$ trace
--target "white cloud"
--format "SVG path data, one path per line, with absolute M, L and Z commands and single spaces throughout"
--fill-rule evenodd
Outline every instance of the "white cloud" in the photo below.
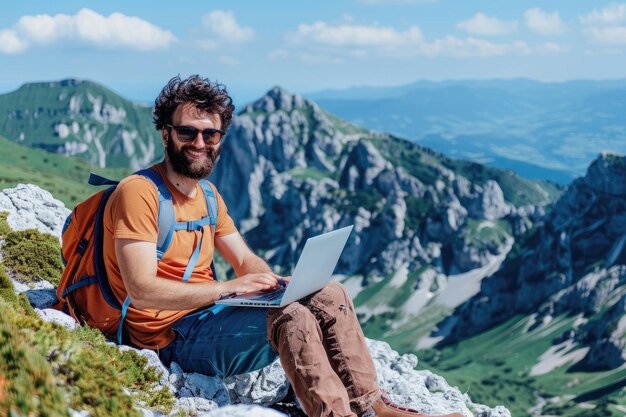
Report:
M 296 33 L 289 36 L 290 40 L 295 43 L 315 44 L 338 47 L 376 47 L 380 48 L 395 47 L 399 47 L 411 45 L 417 45 L 423 41 L 423 36 L 421 31 L 418 26 L 412 26 L 404 32 L 400 32 L 395 29 L 386 27 L 349 24 L 341 24 L 333 26 L 321 21 L 310 24 L 300 24 Z
M 300 59 L 309 62 L 340 63 L 347 57 L 358 59 L 368 57 L 380 57 L 400 59 L 419 56 L 432 57 L 446 56 L 460 58 L 484 58 L 514 54 L 520 55 L 539 54 L 557 54 L 567 50 L 556 43 L 547 43 L 539 45 L 532 45 L 519 41 L 504 43 L 498 43 L 475 37 L 458 38 L 451 35 L 428 41 L 417 26 L 412 26 L 403 32 L 391 27 L 382 27 L 376 24 L 368 26 L 364 25 L 340 23 L 334 25 L 321 21 L 310 24 L 299 25 L 297 32 L 288 34 L 286 46 L 289 51 L 294 51 Z
M 456 26 L 460 29 L 464 30 L 473 35 L 490 36 L 506 34 L 516 31 L 518 25 L 517 21 L 504 21 L 494 17 L 486 15 L 480 11 L 479 13 L 467 20 L 459 22 Z
M 19 53 L 25 50 L 28 46 L 27 42 L 19 38 L 19 37 L 16 31 L 12 29 L 6 29 L 4 30 L 0 30 L 0 53 L 9 54 L 14 54 Z
M 548 35 L 564 33 L 566 29 L 565 25 L 562 21 L 558 12 L 549 13 L 539 8 L 534 8 L 525 11 L 524 15 L 526 26 L 532 31 L 542 35 Z
M 613 27 L 607 27 L 603 28 L 593 27 L 584 29 L 583 32 L 587 38 L 591 43 L 616 46 L 621 45 L 626 45 L 626 27 L 622 26 L 615 26 Z
M 216 10 L 203 16 L 202 19 L 203 26 L 214 34 L 220 41 L 228 43 L 245 43 L 253 40 L 255 36 L 254 30 L 250 27 L 240 26 L 236 20 L 233 12 L 231 11 Z
M 583 33 L 588 43 L 602 46 L 610 48 L 618 48 L 626 46 L 626 26 L 623 25 L 626 20 L 626 3 L 612 4 L 600 10 L 595 9 L 590 13 L 586 15 L 580 16 L 580 21 L 584 26 Z M 616 49 L 608 49 L 609 53 L 613 53 Z
M 618 24 L 626 20 L 626 4 L 622 3 L 623 4 L 612 4 L 600 10 L 595 9 L 590 13 L 579 17 L 582 24 L 589 25 L 613 25 Z
M 420 53 L 424 55 L 432 57 L 439 56 L 450 56 L 460 58 L 501 56 L 511 53 L 514 49 L 512 45 L 505 43 L 494 43 L 486 40 L 469 37 L 463 39 L 452 36 L 446 36 L 446 37 L 434 40 L 433 42 L 422 45 Z
M 12 29 L 1 30 L 1 45 L 0 52 L 11 53 L 22 52 L 32 45 L 45 45 L 60 42 L 77 42 L 107 49 L 114 48 L 125 48 L 146 51 L 164 48 L 176 41 L 176 37 L 170 32 L 160 28 L 140 18 L 117 13 L 113 13 L 107 17 L 101 15 L 90 9 L 84 8 L 74 15 L 57 14 L 53 15 L 28 15 L 21 17 Z

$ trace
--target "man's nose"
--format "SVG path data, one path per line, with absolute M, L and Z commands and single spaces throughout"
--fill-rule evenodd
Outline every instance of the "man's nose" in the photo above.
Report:
M 203 138 L 203 134 L 201 130 L 199 130 L 196 136 L 192 142 L 191 142 L 193 146 L 198 147 L 202 147 L 203 149 L 206 145 L 206 144 Z

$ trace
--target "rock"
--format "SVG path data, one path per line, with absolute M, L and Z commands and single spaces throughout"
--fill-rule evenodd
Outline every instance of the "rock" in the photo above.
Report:
M 44 190 L 37 186 L 29 184 L 19 184 L 14 188 L 3 189 L 0 193 L 0 211 L 7 211 L 10 213 L 7 220 L 11 228 L 15 230 L 22 230 L 31 228 L 35 228 L 44 233 L 50 233 L 60 239 L 63 225 L 70 212 L 61 201 L 54 198 L 48 191 Z
M 169 385 L 170 383 L 176 390 L 180 390 L 184 385 L 184 374 L 180 366 L 176 362 L 172 362 L 170 365 Z
M 290 385 L 278 359 L 274 363 L 258 371 L 253 372 L 228 378 L 224 382 L 230 393 L 232 403 L 254 404 L 258 404 L 266 406 L 279 402 L 284 399 L 287 394 Z
M 626 157 L 607 153 L 602 153 L 589 167 L 587 173 L 583 179 L 584 183 L 593 189 L 606 193 L 618 196 L 626 196 L 626 184 L 623 180 L 626 176 Z
M 175 410 L 169 415 L 176 415 L 177 410 L 183 411 L 192 416 L 197 415 L 207 415 L 204 413 L 207 413 L 217 409 L 219 404 L 211 400 L 205 398 L 199 397 L 185 397 L 176 399 L 176 403 Z
M 186 374 L 185 381 L 185 387 L 191 391 L 195 397 L 201 397 L 213 401 L 219 406 L 223 406 L 229 404 L 230 400 L 228 392 L 221 379 L 217 377 L 212 377 L 197 373 Z
M 58 300 L 55 289 L 29 289 L 25 291 L 30 303 L 34 307 L 42 309 L 47 309 L 52 307 L 58 303 Z
M 510 206 L 505 202 L 503 193 L 498 183 L 492 180 L 487 180 L 482 188 L 482 192 L 470 199 L 468 206 L 468 210 L 471 216 L 475 218 L 490 220 L 497 220 L 507 215 L 511 210 Z
M 253 405 L 229 405 L 201 415 L 201 417 L 248 417 L 252 416 L 257 417 L 283 417 L 286 415 L 275 410 Z
M 35 312 L 45 321 L 54 323 L 62 326 L 70 330 L 78 329 L 81 325 L 68 315 L 58 310 L 47 308 L 43 309 L 35 308 Z

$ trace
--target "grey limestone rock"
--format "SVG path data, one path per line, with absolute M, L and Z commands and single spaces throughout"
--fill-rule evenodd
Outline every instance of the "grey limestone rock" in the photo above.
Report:
M 68 329 L 72 330 L 76 329 L 80 327 L 79 323 L 75 321 L 72 317 L 58 310 L 54 309 L 47 308 L 43 309 L 35 308 L 35 312 L 45 321 L 54 323 L 62 326 Z
M 248 417 L 252 416 L 257 417 L 283 417 L 286 415 L 275 410 L 255 405 L 232 405 L 220 408 L 219 408 L 210 412 L 199 415 L 202 417 Z
M 273 364 L 257 371 L 242 375 L 227 378 L 224 382 L 229 391 L 232 403 L 271 405 L 284 399 L 287 394 L 289 387 L 289 383 L 279 361 L 277 359 Z
M 19 184 L 15 187 L 5 189 L 0 192 L 0 211 L 8 211 L 9 215 L 7 220 L 10 226 L 15 230 L 22 230 L 32 228 L 37 229 L 44 233 L 50 233 L 60 239 L 62 228 L 66 218 L 70 212 L 61 201 L 54 198 L 48 191 L 44 190 L 37 186 L 29 184 Z
M 510 213 L 511 207 L 505 202 L 503 192 L 498 183 L 492 180 L 487 180 L 483 186 L 481 191 L 474 197 L 470 199 L 468 206 L 468 210 L 471 216 L 477 218 L 482 218 L 488 220 L 495 220 L 503 217 Z

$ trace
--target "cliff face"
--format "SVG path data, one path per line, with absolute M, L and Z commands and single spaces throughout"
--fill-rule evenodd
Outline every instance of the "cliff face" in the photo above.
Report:
M 612 369 L 626 362 L 626 169 L 626 157 L 604 154 L 591 164 L 586 175 L 574 182 L 539 224 L 517 243 L 498 272 L 482 282 L 481 292 L 458 309 L 448 323 L 456 323 L 447 338 L 449 343 L 478 333 L 519 314 L 533 314 L 537 327 L 558 315 L 580 316 L 574 327 L 561 335 L 554 343 L 569 341 L 588 348 L 588 352 L 579 364 L 582 369 Z

